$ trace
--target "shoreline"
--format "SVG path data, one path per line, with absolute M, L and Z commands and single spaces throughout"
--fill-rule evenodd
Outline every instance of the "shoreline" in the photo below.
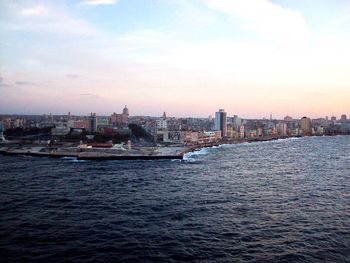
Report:
M 113 152 L 107 151 L 110 149 L 94 149 L 94 151 L 78 151 L 77 149 L 65 150 L 49 151 L 44 147 L 29 147 L 23 148 L 19 148 L 4 147 L 0 148 L 0 154 L 5 155 L 17 155 L 37 157 L 59 158 L 70 157 L 77 158 L 77 160 L 149 160 L 172 159 L 183 159 L 183 155 L 188 151 L 185 147 L 168 147 L 152 149 L 148 149 L 148 147 L 141 148 L 140 150 L 126 151 L 122 152 L 118 151 Z
M 216 146 L 225 145 L 238 144 L 247 143 L 262 142 L 266 142 L 271 141 L 288 139 L 293 138 L 313 137 L 322 137 L 317 135 L 316 135 L 314 136 L 294 136 L 268 137 L 249 139 L 243 139 L 228 141 L 219 142 L 215 142 L 200 144 L 196 144 L 189 146 L 189 147 L 195 151 L 203 148 L 208 148 Z M 326 135 L 321 135 L 324 136 Z
M 270 137 L 250 139 L 245 139 L 229 141 L 204 143 L 200 144 L 186 145 L 182 147 L 143 147 L 137 151 L 133 150 L 121 152 L 109 152 L 108 148 L 104 149 L 100 148 L 93 151 L 79 151 L 75 148 L 68 150 L 60 149 L 62 150 L 51 151 L 44 147 L 37 147 L 31 146 L 24 148 L 15 148 L 7 147 L 3 144 L 5 147 L 0 148 L 0 154 L 7 155 L 20 155 L 36 157 L 61 158 L 68 157 L 78 158 L 76 160 L 145 160 L 178 159 L 183 159 L 186 153 L 198 151 L 204 148 L 209 148 L 222 145 L 240 144 L 245 143 L 262 142 L 266 142 L 278 140 L 283 140 L 293 138 L 315 137 L 330 136 L 336 136 L 334 135 L 316 135 L 312 136 L 294 136 L 274 137 Z

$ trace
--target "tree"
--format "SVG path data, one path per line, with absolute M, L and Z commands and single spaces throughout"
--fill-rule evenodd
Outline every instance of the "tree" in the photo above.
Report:
M 148 133 L 140 126 L 136 124 L 129 124 L 129 129 L 130 129 L 132 133 L 132 137 L 133 137 L 138 140 L 141 139 L 143 139 L 147 141 L 153 141 L 152 138 L 152 136 Z

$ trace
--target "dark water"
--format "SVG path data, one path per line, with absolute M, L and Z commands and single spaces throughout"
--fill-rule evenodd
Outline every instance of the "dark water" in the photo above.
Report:
M 24 157 L 0 156 L 0 262 L 27 262 L 166 262 L 170 261 L 243 262 L 350 262 L 350 136 L 325 137 L 292 139 L 270 142 L 233 145 L 209 149 L 187 156 L 186 161 L 78 161 L 70 159 L 53 159 Z

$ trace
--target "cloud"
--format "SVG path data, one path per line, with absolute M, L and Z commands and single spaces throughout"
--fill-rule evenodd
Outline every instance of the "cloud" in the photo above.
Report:
M 0 87 L 11 87 L 12 85 L 4 83 L 4 79 L 0 74 Z
M 96 36 L 99 31 L 86 20 L 75 16 L 64 5 L 50 6 L 52 5 L 42 6 L 36 6 L 24 8 L 19 4 L 12 3 L 11 5 L 5 6 L 7 14 L 13 14 L 6 19 L 0 18 L 0 24 L 4 24 L 2 30 L 9 31 L 17 31 L 41 33 L 61 33 L 65 35 L 69 34 L 83 36 Z
M 130 32 L 117 38 L 117 42 L 119 46 L 125 48 L 124 52 L 125 51 L 141 51 L 152 50 L 156 49 L 158 52 L 162 50 L 166 50 L 170 47 L 178 46 L 179 42 L 173 36 L 166 34 L 150 29 L 143 29 L 136 31 Z
M 214 24 L 217 20 L 217 16 L 212 11 L 207 8 L 203 8 L 203 6 L 196 3 L 196 1 L 181 0 L 177 0 L 169 1 L 169 0 L 165 2 L 171 4 L 170 8 L 173 10 L 174 15 L 177 22 L 177 26 L 181 31 L 182 29 L 186 30 L 190 28 L 193 29 L 203 29 L 208 27 Z
M 68 78 L 71 78 L 76 79 L 74 78 L 79 78 L 80 76 L 76 74 L 66 74 L 67 79 Z
M 79 94 L 79 95 L 88 99 L 101 99 L 102 97 L 97 94 L 91 93 L 83 93 Z
M 21 81 L 16 81 L 15 84 L 18 85 L 34 85 L 34 83 L 33 82 Z
M 100 5 L 112 5 L 116 3 L 118 1 L 116 0 L 86 0 L 84 3 L 88 5 L 95 5 L 93 6 Z
M 232 15 L 235 17 L 240 19 L 242 28 L 248 30 L 252 30 L 262 35 L 284 43 L 295 44 L 301 44 L 307 42 L 309 35 L 309 31 L 307 25 L 302 16 L 298 11 L 284 8 L 267 0 L 247 0 L 243 1 L 239 0 L 205 0 L 209 8 Z
M 0 83 L 0 87 L 11 87 L 12 85 L 4 83 Z
M 22 9 L 20 12 L 21 15 L 26 16 L 46 16 L 48 13 L 48 8 L 44 6 L 34 6 L 34 7 Z

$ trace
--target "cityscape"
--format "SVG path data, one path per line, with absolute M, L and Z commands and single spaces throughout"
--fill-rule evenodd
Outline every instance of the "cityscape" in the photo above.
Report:
M 194 262 L 289 263 L 350 262 L 350 0 L 95 0 L 0 0 L 0 263 L 35 263 Z
M 114 143 L 126 142 L 131 138 L 132 132 L 129 125 L 134 124 L 140 127 L 148 137 L 145 143 L 176 144 L 197 145 L 204 145 L 208 143 L 230 143 L 248 140 L 252 141 L 262 139 L 282 138 L 304 136 L 340 135 L 350 134 L 350 119 L 344 114 L 338 118 L 334 116 L 314 119 L 306 117 L 294 119 L 288 115 L 281 120 L 275 119 L 271 114 L 269 118 L 259 119 L 243 119 L 236 115 L 229 116 L 224 109 L 220 109 L 208 118 L 185 118 L 167 117 L 165 111 L 161 117 L 139 116 L 130 116 L 126 104 L 120 113 L 114 113 L 109 116 L 99 116 L 95 113 L 85 116 L 74 116 L 70 112 L 66 115 L 59 115 L 55 116 L 51 114 L 29 116 L 1 115 L 0 126 L 1 140 L 6 142 L 6 138 L 19 138 L 37 140 L 44 137 L 56 141 L 71 141 L 75 137 L 78 141 L 93 141 L 93 134 L 100 140 L 111 141 L 115 138 Z M 44 131 L 39 134 L 38 131 Z

